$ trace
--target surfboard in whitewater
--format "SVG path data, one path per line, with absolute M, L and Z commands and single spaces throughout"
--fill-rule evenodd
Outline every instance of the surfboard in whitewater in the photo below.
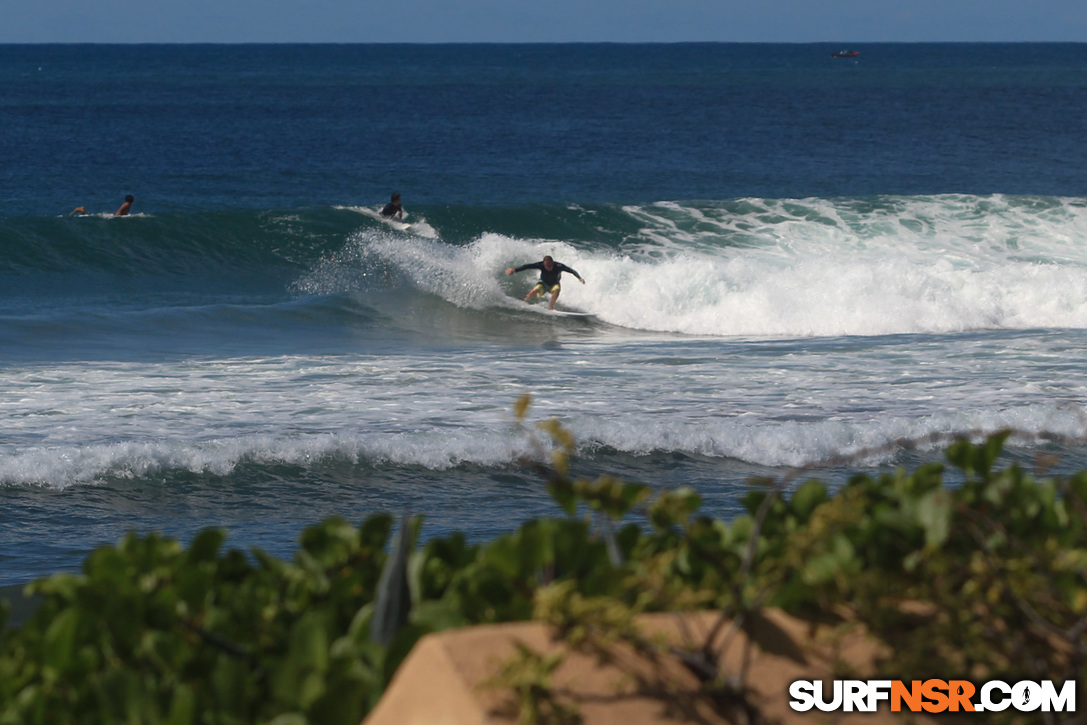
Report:
M 544 304 L 534 304 L 525 302 L 525 306 L 535 313 L 551 316 L 569 318 L 592 319 L 596 319 L 596 314 L 591 312 L 571 308 L 563 309 L 550 309 Z
M 590 318 L 595 317 L 595 314 L 590 312 L 575 310 L 545 309 L 546 313 L 548 314 L 565 317 Z
M 378 221 L 395 230 L 429 238 L 437 238 L 437 232 L 422 218 L 409 222 L 405 221 L 401 218 L 383 216 L 377 208 L 357 206 L 337 206 L 336 209 L 343 209 L 359 213 Z M 405 211 L 404 216 L 408 216 Z

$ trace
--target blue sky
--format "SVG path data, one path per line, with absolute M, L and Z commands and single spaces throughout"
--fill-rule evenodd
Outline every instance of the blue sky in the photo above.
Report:
M 75 0 L 0 0 L 0 43 L 37 42 L 181 42 L 670 42 L 685 41 L 770 42 L 983 41 L 1087 41 L 1087 2 L 1076 0 L 409 0 L 381 3 L 368 0 Z

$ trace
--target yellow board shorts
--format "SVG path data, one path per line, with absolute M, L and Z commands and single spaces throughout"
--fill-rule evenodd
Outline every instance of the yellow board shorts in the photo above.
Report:
M 560 284 L 548 285 L 542 282 L 538 282 L 532 291 L 532 294 L 537 295 L 542 295 L 549 292 L 554 292 L 560 290 Z

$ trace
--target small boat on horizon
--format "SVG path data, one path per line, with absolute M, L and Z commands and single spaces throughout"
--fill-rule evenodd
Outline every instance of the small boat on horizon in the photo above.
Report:
M 831 58 L 851 58 L 859 56 L 860 52 L 853 50 L 842 50 L 831 54 Z

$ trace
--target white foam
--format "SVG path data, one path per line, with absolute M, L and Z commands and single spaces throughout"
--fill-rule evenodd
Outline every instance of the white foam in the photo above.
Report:
M 550 255 L 579 271 L 589 284 L 581 285 L 567 277 L 562 292 L 564 304 L 593 312 L 604 322 L 638 330 L 719 336 L 808 337 L 951 332 L 982 329 L 1087 328 L 1087 205 L 1081 200 L 954 196 L 867 199 L 741 200 L 722 205 L 690 206 L 668 203 L 624 209 L 644 228 L 617 248 L 575 240 L 527 239 L 485 233 L 469 246 L 450 245 L 438 240 L 414 239 L 409 245 L 397 236 L 368 232 L 357 235 L 345 248 L 346 256 L 396 268 L 420 289 L 464 308 L 510 307 L 529 287 L 530 278 L 504 278 L 503 269 Z M 300 290 L 342 289 L 342 280 L 324 269 Z
M 633 329 L 719 336 L 828 336 L 950 332 L 975 329 L 1086 328 L 1087 315 L 1087 207 L 1074 200 L 1022 200 L 951 196 L 863 201 L 802 200 L 790 201 L 749 200 L 720 209 L 684 207 L 674 204 L 627 208 L 627 212 L 645 224 L 641 233 L 617 250 L 568 241 L 517 240 L 488 235 L 476 242 L 472 263 L 483 281 L 504 265 L 550 253 L 588 278 L 589 285 L 564 284 L 563 297 L 569 305 L 595 312 L 601 320 Z M 448 295 L 458 305 L 462 298 Z
M 595 421 L 573 428 L 579 440 L 603 445 L 632 454 L 644 455 L 659 451 L 676 452 L 713 458 L 729 458 L 772 467 L 801 467 L 832 459 L 864 454 L 866 463 L 889 461 L 901 451 L 893 444 L 903 441 L 923 441 L 932 436 L 954 433 L 990 433 L 1010 428 L 1027 435 L 1055 434 L 1081 439 L 1087 436 L 1087 409 L 1080 407 L 1059 409 L 1046 404 L 1033 404 L 1006 410 L 971 410 L 906 417 L 879 415 L 869 418 L 792 421 L 768 421 L 758 416 L 734 418 L 708 418 L 667 422 L 657 419 L 652 427 L 637 418 L 620 421 Z M 930 449 L 946 447 L 950 440 L 938 440 L 926 446 Z
M 168 470 L 227 476 L 245 462 L 318 466 L 338 461 L 444 470 L 464 464 L 507 466 L 534 451 L 529 435 L 512 421 L 512 403 L 525 391 L 535 396 L 530 421 L 556 417 L 571 429 L 586 456 L 603 447 L 636 456 L 665 451 L 774 466 L 798 466 L 933 433 L 1014 428 L 1031 433 L 1053 432 L 1072 437 L 1087 437 L 1087 378 L 1079 365 L 1083 334 L 1056 352 L 1040 337 L 929 341 L 869 353 L 860 343 L 802 350 L 789 343 L 750 344 L 688 341 L 569 342 L 550 354 L 511 354 L 506 348 L 483 346 L 437 357 L 425 351 L 381 355 L 294 356 L 143 363 L 70 363 L 6 368 L 6 385 L 0 392 L 0 484 L 63 487 L 118 477 L 152 477 Z
M 359 463 L 409 465 L 435 470 L 443 470 L 465 463 L 489 466 L 501 465 L 530 452 L 525 441 L 512 437 L 464 430 L 438 437 L 433 433 L 349 434 L 244 435 L 200 441 L 178 439 L 129 441 L 79 445 L 29 446 L 0 456 L 0 483 L 36 485 L 61 489 L 77 484 L 88 484 L 104 478 L 138 478 L 174 471 L 228 476 L 242 463 L 310 465 L 337 460 Z
M 387 431 L 354 429 L 340 433 L 303 432 L 243 433 L 236 436 L 194 440 L 186 429 L 160 440 L 131 440 L 27 446 L 0 451 L 0 483 L 58 487 L 92 483 L 104 477 L 129 478 L 152 476 L 171 470 L 226 476 L 242 463 L 313 465 L 340 460 L 355 464 L 415 466 L 441 471 L 461 465 L 502 466 L 538 452 L 525 432 L 507 423 L 481 422 L 469 428 L 417 423 L 414 430 Z M 772 467 L 800 467 L 838 456 L 854 455 L 902 440 L 921 440 L 930 435 L 956 431 L 994 431 L 1009 427 L 1031 434 L 1056 433 L 1083 439 L 1087 434 L 1085 409 L 1062 411 L 1042 404 L 1006 409 L 932 414 L 919 417 L 879 416 L 873 419 L 802 421 L 767 420 L 760 416 L 729 418 L 639 415 L 569 416 L 565 422 L 575 435 L 583 456 L 603 446 L 632 455 L 646 455 L 661 451 L 735 460 Z M 866 461 L 887 461 L 898 451 L 889 447 Z

